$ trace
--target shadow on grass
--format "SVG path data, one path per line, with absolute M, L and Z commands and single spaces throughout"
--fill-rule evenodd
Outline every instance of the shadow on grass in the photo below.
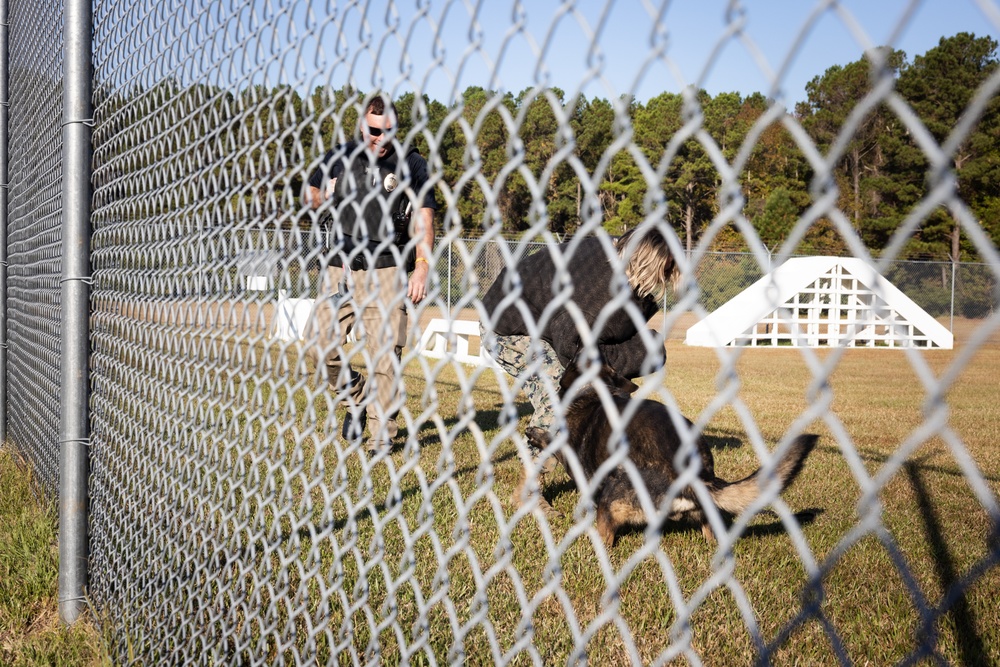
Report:
M 787 534 L 787 529 L 781 521 L 777 520 L 762 525 L 756 524 L 746 527 L 742 533 L 740 539 L 752 538 L 756 539 L 778 535 Z M 676 521 L 664 520 L 659 529 L 661 537 L 666 535 L 693 532 L 700 532 L 700 524 L 691 520 L 680 520 Z M 800 527 L 808 526 L 815 521 L 817 517 L 826 510 L 818 508 L 810 508 L 793 514 Z M 634 534 L 644 534 L 645 530 L 644 526 L 627 526 L 619 530 L 618 537 Z M 759 514 L 776 516 L 773 512 L 765 510 Z
M 787 529 L 780 519 L 766 524 L 756 524 L 747 526 L 742 535 L 742 539 L 749 538 L 759 538 L 783 534 L 787 534 Z M 793 516 L 801 528 L 812 524 L 816 520 L 818 516 L 824 513 L 826 509 L 818 508 L 808 508 L 794 513 Z M 761 516 L 778 516 L 770 511 L 761 512 Z
M 949 550 L 940 519 L 923 476 L 928 471 L 941 472 L 937 467 L 920 465 L 922 458 L 909 461 L 903 467 L 914 491 L 924 524 L 924 532 L 931 548 L 940 590 L 945 591 L 940 604 L 922 613 L 922 627 L 915 635 L 923 639 L 914 653 L 941 657 L 936 645 L 938 634 L 936 627 L 942 616 L 951 615 L 955 630 L 957 645 L 962 665 L 986 665 L 989 652 L 977 627 L 976 615 L 966 599 L 965 592 L 970 583 L 960 575 Z
M 702 439 L 712 450 L 737 449 L 742 447 L 746 444 L 743 438 L 733 435 L 711 435 L 703 434 Z
M 950 466 L 922 463 L 927 457 L 908 461 L 905 465 L 908 469 L 912 467 L 920 472 L 934 472 L 955 477 L 965 478 L 965 474 L 956 462 L 955 466 Z M 855 448 L 858 455 L 863 461 L 884 464 L 890 459 L 890 455 L 875 451 L 869 448 Z M 838 455 L 842 452 L 838 447 L 829 445 L 815 447 L 816 452 L 821 450 Z M 1000 482 L 1000 475 L 989 475 L 980 468 L 979 473 L 983 480 L 993 482 Z
M 500 427 L 501 410 L 497 409 L 491 410 L 477 410 L 473 421 L 481 431 L 491 431 Z M 442 443 L 440 435 L 433 422 L 427 421 L 419 425 L 418 436 L 422 447 L 437 445 Z M 514 405 L 517 412 L 517 419 L 531 413 L 531 407 L 529 403 L 519 402 Z M 460 418 L 456 416 L 451 416 L 442 420 L 447 428 L 453 427 L 460 422 Z M 404 426 L 399 429 L 398 437 L 401 441 L 405 442 L 409 435 L 409 430 Z M 458 437 L 462 432 L 458 432 L 454 437 Z
M 323 525 L 313 525 L 309 528 L 301 528 L 297 532 L 299 538 L 320 538 L 344 529 L 351 522 L 345 517 Z M 419 428 L 416 436 L 422 448 L 441 446 L 442 442 L 439 431 L 433 422 L 425 422 Z M 400 490 L 399 494 L 390 505 L 385 502 L 373 503 L 370 507 L 380 514 L 388 511 L 410 498 L 423 492 L 420 486 L 414 484 Z M 497 429 L 501 414 L 499 410 L 477 410 L 475 420 L 478 427 L 484 431 Z M 474 474 L 480 469 L 480 465 L 467 465 L 454 470 L 451 475 L 454 479 Z M 512 450 L 495 456 L 492 460 L 492 464 L 498 464 L 517 457 L 517 452 Z M 360 523 L 370 521 L 370 514 L 366 511 L 360 513 L 353 519 L 353 523 Z M 516 406 L 520 416 L 530 412 L 530 404 L 519 402 Z M 453 427 L 461 421 L 458 416 L 442 420 L 447 428 Z M 408 429 L 401 427 L 397 437 L 398 441 L 405 442 L 409 436 Z M 288 540 L 293 534 L 286 531 L 281 534 L 282 541 Z M 397 453 L 403 450 L 401 446 L 395 446 L 393 452 Z M 462 434 L 454 434 L 455 439 Z

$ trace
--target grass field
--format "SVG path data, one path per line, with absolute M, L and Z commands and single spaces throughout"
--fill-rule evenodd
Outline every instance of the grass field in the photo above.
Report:
M 63 627 L 58 618 L 57 587 L 57 550 L 56 537 L 57 515 L 54 507 L 34 489 L 25 461 L 16 460 L 9 448 L 0 448 L 0 665 L 15 667 L 34 665 L 101 665 L 100 641 L 91 624 L 85 620 L 69 629 Z
M 905 659 L 977 665 L 1000 664 L 1000 608 L 995 601 L 1000 575 L 996 525 L 977 493 L 994 503 L 1000 491 L 1000 408 L 996 400 L 1000 371 L 1000 346 L 992 339 L 966 363 L 943 394 L 947 416 L 928 400 L 922 377 L 941 377 L 960 356 L 960 350 L 919 353 L 920 374 L 903 351 L 849 350 L 839 356 L 826 382 L 816 383 L 814 371 L 839 353 L 827 351 L 807 355 L 792 349 L 745 350 L 734 364 L 721 364 L 717 350 L 684 347 L 675 335 L 668 337 L 665 388 L 688 417 L 705 419 L 719 475 L 733 480 L 757 467 L 757 457 L 744 436 L 750 424 L 770 447 L 806 412 L 820 405 L 804 427 L 823 436 L 800 478 L 783 497 L 791 530 L 772 512 L 754 518 L 729 552 L 707 543 L 695 526 L 671 525 L 650 543 L 642 530 L 625 532 L 606 554 L 568 476 L 561 472 L 543 493 L 563 516 L 547 521 L 539 513 L 515 512 L 509 500 L 522 466 L 510 433 L 524 428 L 529 407 L 521 396 L 516 404 L 520 422 L 501 427 L 503 400 L 493 373 L 413 361 L 407 368 L 409 428 L 392 458 L 370 466 L 360 453 L 338 445 L 335 423 L 309 386 L 245 393 L 251 404 L 224 419 L 239 441 L 202 455 L 212 464 L 196 478 L 212 497 L 240 499 L 204 510 L 203 524 L 218 527 L 216 536 L 163 523 L 145 535 L 163 563 L 188 553 L 213 555 L 198 576 L 153 592 L 157 601 L 125 618 L 129 627 L 172 628 L 199 636 L 195 643 L 230 658 L 263 651 L 271 660 L 315 652 L 321 661 L 339 648 L 363 660 L 377 652 L 390 665 L 406 654 L 414 664 L 462 657 L 468 664 L 490 664 L 499 656 L 518 664 L 563 664 L 582 646 L 593 666 L 697 657 L 706 664 L 749 664 L 764 650 L 774 664 L 893 664 Z M 30 638 L 31 614 L 1 611 L 4 627 L 19 629 L 3 646 Z M 166 645 L 150 637 L 129 636 L 128 649 L 162 656 Z M 50 536 L 24 552 L 54 558 Z M 183 609 L 205 599 L 209 609 L 184 620 Z M 921 430 L 928 413 L 948 428 Z M 268 415 L 268 405 L 288 418 L 278 426 Z M 959 346 L 974 325 L 958 324 Z M 965 474 L 974 463 L 976 487 Z M 726 391 L 734 401 L 716 401 Z

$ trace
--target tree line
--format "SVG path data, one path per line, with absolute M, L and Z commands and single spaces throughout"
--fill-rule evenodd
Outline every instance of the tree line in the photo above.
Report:
M 979 260 L 979 241 L 1000 244 L 1000 99 L 996 94 L 997 41 L 960 32 L 909 62 L 904 52 L 885 49 L 817 76 L 807 85 L 807 99 L 788 112 L 759 94 L 664 93 L 645 101 L 568 98 L 559 88 L 531 89 L 512 95 L 469 86 L 451 106 L 410 92 L 398 98 L 397 140 L 429 157 L 441 201 L 451 204 L 435 223 L 469 236 L 500 227 L 505 234 L 520 235 L 545 228 L 557 235 L 573 235 L 583 221 L 597 217 L 609 233 L 620 233 L 650 217 L 665 216 L 689 248 L 709 235 L 712 249 L 746 249 L 745 222 L 768 248 L 779 248 L 802 218 L 810 224 L 797 238 L 797 253 L 848 253 L 845 228 L 877 256 L 898 233 L 905 237 L 901 258 Z M 124 91 L 98 86 L 95 107 L 94 156 L 95 222 L 131 219 L 173 221 L 198 217 L 215 224 L 301 225 L 303 181 L 326 150 L 355 136 L 363 91 L 319 87 L 306 96 L 290 87 L 252 86 L 240 91 L 202 84 L 183 86 L 169 79 L 147 89 Z M 735 165 L 739 192 L 724 192 L 722 166 Z M 959 221 L 974 219 L 980 231 L 969 235 Z M 822 211 L 815 203 L 830 200 L 836 208 Z

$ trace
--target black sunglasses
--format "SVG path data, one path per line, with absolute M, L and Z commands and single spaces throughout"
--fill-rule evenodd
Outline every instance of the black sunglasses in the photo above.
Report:
M 392 131 L 393 128 L 389 127 L 384 130 L 376 127 L 368 127 L 367 132 L 370 136 L 377 137 L 382 135 L 384 131 L 387 132 Z

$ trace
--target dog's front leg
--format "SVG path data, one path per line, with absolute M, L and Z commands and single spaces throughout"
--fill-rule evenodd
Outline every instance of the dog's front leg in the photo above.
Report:
M 519 482 L 511 497 L 511 501 L 516 508 L 521 508 L 529 496 L 527 491 L 528 475 L 528 471 L 526 467 L 522 466 Z M 541 493 L 540 483 L 537 492 L 537 499 L 538 507 L 547 518 L 557 518 L 561 516 L 561 513 L 554 509 Z M 540 481 L 545 475 L 538 475 Z
M 547 518 L 554 518 L 561 516 L 559 512 L 553 508 L 541 493 L 541 481 L 554 470 L 554 462 L 550 458 L 548 466 L 540 466 L 536 473 L 539 484 L 537 496 L 538 507 Z M 533 450 L 540 451 L 546 448 L 551 441 L 551 435 L 547 430 L 535 427 L 530 427 L 524 432 L 530 446 Z M 528 497 L 527 489 L 528 477 L 528 466 L 522 466 L 519 482 L 512 496 L 512 501 L 515 507 L 520 508 Z M 537 465 L 538 461 L 532 461 L 532 465 Z
M 551 435 L 548 430 L 537 427 L 528 427 L 525 432 L 525 436 L 528 442 L 530 448 L 539 451 L 544 450 L 551 443 Z

